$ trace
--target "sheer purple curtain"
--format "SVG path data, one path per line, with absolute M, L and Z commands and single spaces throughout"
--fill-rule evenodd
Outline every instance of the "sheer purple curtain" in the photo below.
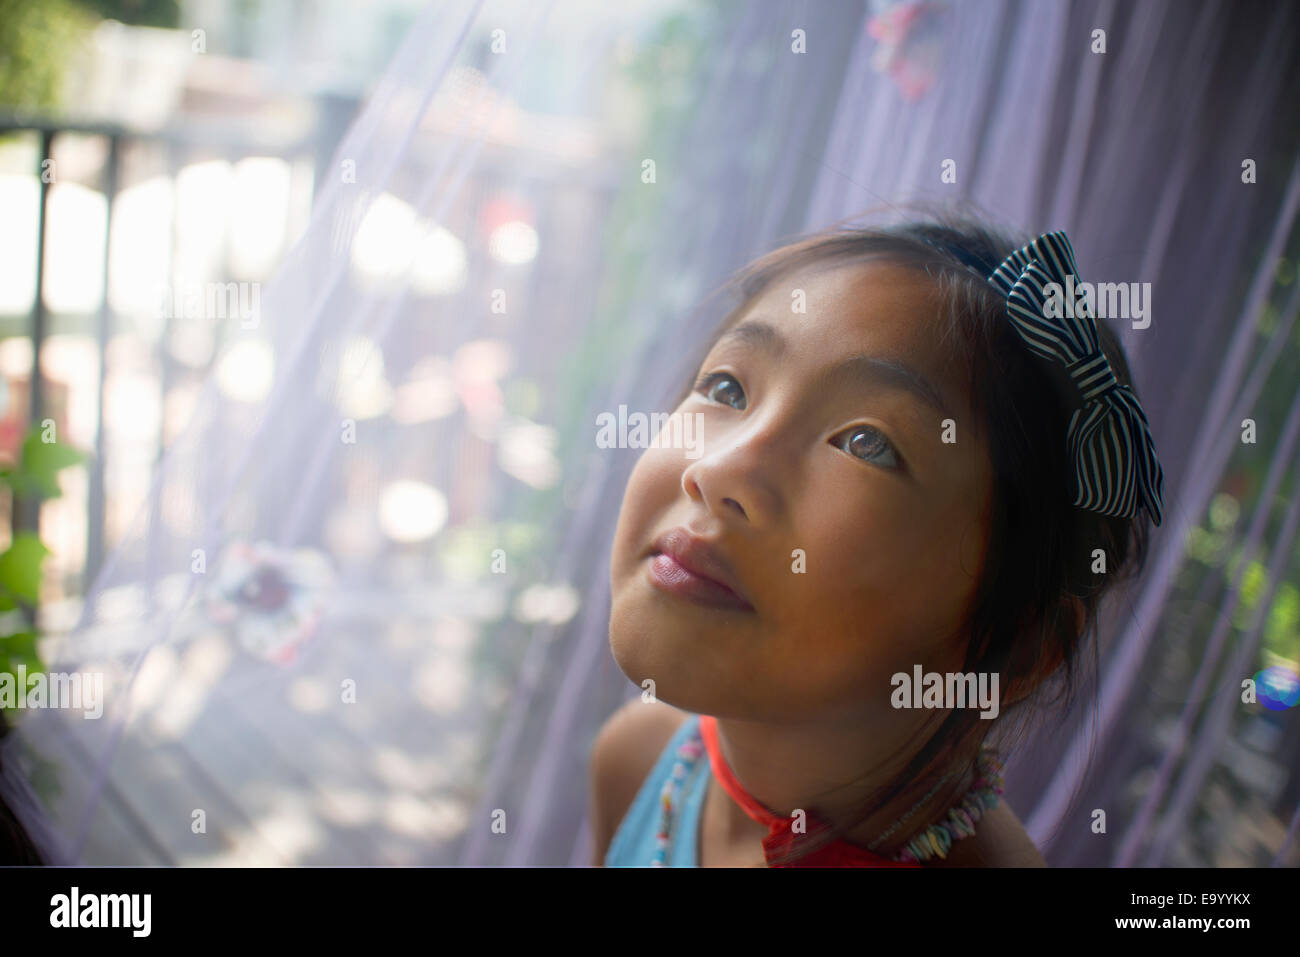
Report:
M 1300 139 L 1294 119 L 1300 80 L 1297 10 L 1283 5 L 1144 3 L 1024 4 L 1012 1 L 955 4 L 947 11 L 942 65 L 932 89 L 914 101 L 869 63 L 875 41 L 860 27 L 840 88 L 819 95 L 835 101 L 835 120 L 817 162 L 815 184 L 800 228 L 815 230 L 852 214 L 906 200 L 971 202 L 998 221 L 1033 232 L 1064 228 L 1073 240 L 1085 279 L 1152 283 L 1152 322 L 1146 329 L 1118 323 L 1166 470 L 1166 523 L 1154 536 L 1147 574 L 1107 608 L 1100 624 L 1100 686 L 1085 690 L 1075 711 L 1048 726 L 1008 763 L 1008 798 L 1054 865 L 1266 863 L 1269 847 L 1243 839 L 1239 853 L 1207 859 L 1204 845 L 1189 839 L 1176 854 L 1173 835 L 1186 830 L 1209 770 L 1243 749 L 1226 731 L 1240 716 L 1240 679 L 1254 674 L 1262 620 L 1246 630 L 1231 656 L 1221 656 L 1226 630 L 1216 629 L 1184 698 L 1156 708 L 1143 695 L 1142 672 L 1179 637 L 1162 619 L 1176 579 L 1187 564 L 1185 536 L 1203 517 L 1277 358 L 1295 345 L 1296 295 L 1291 295 L 1266 338 L 1258 324 L 1294 239 L 1300 176 Z M 1257 454 L 1272 466 L 1266 487 L 1248 492 L 1263 503 L 1239 545 L 1267 562 L 1269 587 L 1297 576 L 1294 542 L 1295 457 L 1290 414 L 1261 443 Z M 1285 789 L 1223 816 L 1255 816 L 1292 825 L 1297 796 L 1292 772 Z M 1203 624 L 1232 612 L 1232 590 L 1221 596 L 1207 591 L 1192 600 Z M 1294 768 L 1298 742 L 1294 734 L 1266 759 L 1276 767 Z M 1148 732 L 1152 721 L 1177 723 L 1176 735 L 1158 740 Z M 1108 840 L 1092 831 L 1096 808 L 1109 811 Z M 1243 183 L 1245 159 L 1255 160 L 1258 179 Z M 956 183 L 940 181 L 947 160 L 955 162 Z M 1094 52 L 1095 29 L 1104 31 L 1105 52 Z M 580 834 L 574 862 L 584 861 L 586 836 Z
M 1054 865 L 1293 863 L 1300 734 L 1240 703 L 1241 680 L 1255 674 L 1264 640 L 1288 642 L 1287 620 L 1263 614 L 1295 586 L 1300 396 L 1296 391 L 1295 217 L 1300 198 L 1298 9 L 1287 4 L 976 1 L 930 4 L 895 49 L 870 26 L 899 5 L 765 0 L 684 5 L 662 33 L 568 6 L 454 1 L 431 4 L 334 155 L 353 175 L 321 184 L 311 226 L 266 291 L 263 327 L 248 333 L 275 361 L 267 395 L 233 402 L 211 383 L 192 424 L 159 469 L 153 499 L 96 582 L 79 628 L 60 642 L 53 666 L 102 668 L 109 684 L 104 722 L 40 712 L 4 742 L 1 792 L 53 860 L 98 863 L 458 863 L 474 865 L 587 865 L 587 765 L 593 735 L 620 701 L 637 693 L 608 652 L 608 553 L 625 482 L 640 450 L 595 448 L 594 416 L 614 409 L 661 410 L 692 368 L 698 348 L 730 305 L 709 295 L 736 267 L 800 234 L 852 217 L 891 219 L 905 201 L 963 201 L 1022 231 L 1067 230 L 1086 281 L 1152 283 L 1149 327 L 1118 321 L 1166 474 L 1165 512 L 1144 577 L 1103 609 L 1099 682 L 1007 762 L 1007 798 Z M 261 542 L 283 549 L 277 568 L 300 572 L 289 551 L 330 559 L 335 584 L 305 589 L 321 617 L 295 663 L 269 662 L 249 648 L 270 624 L 221 633 L 191 567 L 199 547 L 223 574 L 231 547 Z M 454 234 L 465 284 L 436 290 L 418 269 L 362 282 L 376 232 L 405 238 L 410 220 Z M 661 86 L 648 136 L 628 145 L 603 97 L 615 61 L 630 46 Z M 530 266 L 501 257 L 491 225 L 512 217 L 530 219 L 540 241 Z M 1223 547 L 1203 561 L 1188 550 L 1226 490 L 1241 516 L 1212 526 Z M 539 127 L 527 148 L 518 114 L 497 105 L 523 102 L 536 114 L 569 113 L 587 125 Z M 688 37 L 685 74 L 666 66 L 672 37 Z M 507 575 L 486 574 L 496 549 L 510 559 Z M 191 830 L 194 809 L 206 809 L 210 837 Z M 1240 442 L 1245 418 L 1258 420 L 1258 444 Z M 545 544 L 513 536 L 526 518 Z M 352 681 L 357 698 L 339 706 L 339 684 Z M 655 185 L 643 181 L 644 159 L 656 160 Z M 1106 810 L 1106 834 L 1094 833 L 1095 809 Z M 488 307 L 504 289 L 508 311 Z

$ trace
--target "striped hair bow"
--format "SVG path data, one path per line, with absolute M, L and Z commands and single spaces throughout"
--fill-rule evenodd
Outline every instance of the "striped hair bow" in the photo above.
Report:
M 1119 383 L 1100 346 L 1098 330 L 1089 306 L 1062 302 L 1068 274 L 1074 276 L 1073 287 L 1080 285 L 1072 246 L 1063 231 L 1045 233 L 1009 255 L 987 279 L 1008 298 L 1008 315 L 1019 336 L 1035 354 L 1062 363 L 1085 403 L 1074 412 L 1068 427 L 1068 453 L 1074 465 L 1076 484 L 1075 506 L 1110 516 L 1133 518 L 1141 504 L 1157 526 L 1161 523 L 1162 471 L 1144 412 L 1132 389 Z M 1054 298 L 1061 307 L 1049 315 L 1048 300 Z M 1054 283 L 1058 285 L 1055 291 L 1045 288 Z

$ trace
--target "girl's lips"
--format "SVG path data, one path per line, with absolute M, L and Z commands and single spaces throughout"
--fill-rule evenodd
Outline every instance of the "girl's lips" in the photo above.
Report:
M 680 564 L 671 556 L 665 553 L 657 553 L 651 556 L 647 574 L 651 583 L 666 592 L 706 606 L 752 612 L 753 608 L 747 601 L 722 584 L 692 572 Z

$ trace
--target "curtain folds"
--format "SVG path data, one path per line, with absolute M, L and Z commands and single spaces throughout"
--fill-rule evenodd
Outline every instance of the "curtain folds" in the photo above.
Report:
M 596 415 L 621 408 L 663 411 L 727 307 L 712 295 L 731 271 L 776 246 L 839 220 L 894 221 L 914 202 L 963 203 L 1024 232 L 1067 231 L 1086 281 L 1152 283 L 1149 327 L 1116 320 L 1165 470 L 1166 524 L 1154 533 L 1146 574 L 1103 608 L 1098 681 L 1007 760 L 1007 799 L 1056 867 L 1296 862 L 1241 838 L 1234 857 L 1195 827 L 1197 809 L 1244 748 L 1240 679 L 1254 674 L 1277 589 L 1295 580 L 1300 392 L 1291 381 L 1300 293 L 1279 286 L 1300 247 L 1294 223 L 1300 203 L 1300 9 L 1288 4 L 979 1 L 939 4 L 933 44 L 897 50 L 905 68 L 882 69 L 872 4 L 765 1 L 686 5 L 666 29 L 566 18 L 563 4 L 507 5 L 458 1 L 431 3 L 337 148 L 308 227 L 264 292 L 261 324 L 232 336 L 237 378 L 270 368 L 264 394 L 233 399 L 216 366 L 187 428 L 158 466 L 152 492 L 90 590 L 81 622 L 54 645 L 52 668 L 105 674 L 104 718 L 33 711 L 4 742 L 0 793 L 55 863 L 585 865 L 590 859 L 586 764 L 596 730 L 633 687 L 608 652 L 610 538 L 637 449 L 599 449 L 592 440 Z M 1266 758 L 1291 770 L 1233 806 L 1296 831 L 1296 735 L 1275 737 Z M 656 84 L 648 125 L 638 140 L 619 132 L 614 75 L 627 50 Z M 1241 516 L 1214 562 L 1197 562 L 1187 544 L 1225 488 L 1240 502 Z M 1187 681 L 1173 701 L 1146 693 L 1152 673 L 1179 660 Z M 573 57 L 582 60 L 565 96 L 520 110 Z M 1172 604 L 1197 611 L 1192 633 L 1175 627 Z M 1245 418 L 1259 420 L 1258 446 L 1239 442 Z M 1091 828 L 1098 807 L 1109 814 L 1109 842 Z M 292 649 L 267 644 L 287 628 L 300 634 Z M 791 55 L 792 30 L 804 29 L 809 53 Z M 245 597 L 288 594 L 272 612 Z M 441 282 L 453 261 L 460 285 Z

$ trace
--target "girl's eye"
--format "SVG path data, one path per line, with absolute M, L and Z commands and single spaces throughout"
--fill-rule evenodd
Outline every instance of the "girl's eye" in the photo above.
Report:
M 846 430 L 832 444 L 865 461 L 873 462 L 886 468 L 899 468 L 901 463 L 894 447 L 881 431 L 869 425 L 859 425 Z M 744 408 L 733 404 L 725 398 L 729 392 L 740 399 L 744 400 L 744 394 L 737 380 L 729 373 L 717 372 L 700 376 L 693 387 L 712 401 L 720 401 L 735 408 Z M 719 383 L 729 384 L 731 388 L 718 388 Z M 716 398 L 721 393 L 722 399 Z
M 697 392 L 702 391 L 706 398 L 713 399 L 716 393 L 714 386 L 719 382 L 731 383 L 734 387 L 731 391 L 743 398 L 744 394 L 735 378 L 725 373 L 712 373 L 701 376 L 696 382 L 694 387 Z M 722 403 L 730 405 L 724 398 Z M 724 395 L 729 390 L 723 390 Z
M 868 425 L 853 426 L 841 434 L 841 437 L 847 437 L 849 442 L 838 441 L 832 442 L 839 448 L 844 448 L 849 454 L 867 461 L 875 461 L 877 456 L 888 455 L 886 460 L 876 463 L 888 468 L 898 468 L 900 463 L 892 445 L 878 429 Z

